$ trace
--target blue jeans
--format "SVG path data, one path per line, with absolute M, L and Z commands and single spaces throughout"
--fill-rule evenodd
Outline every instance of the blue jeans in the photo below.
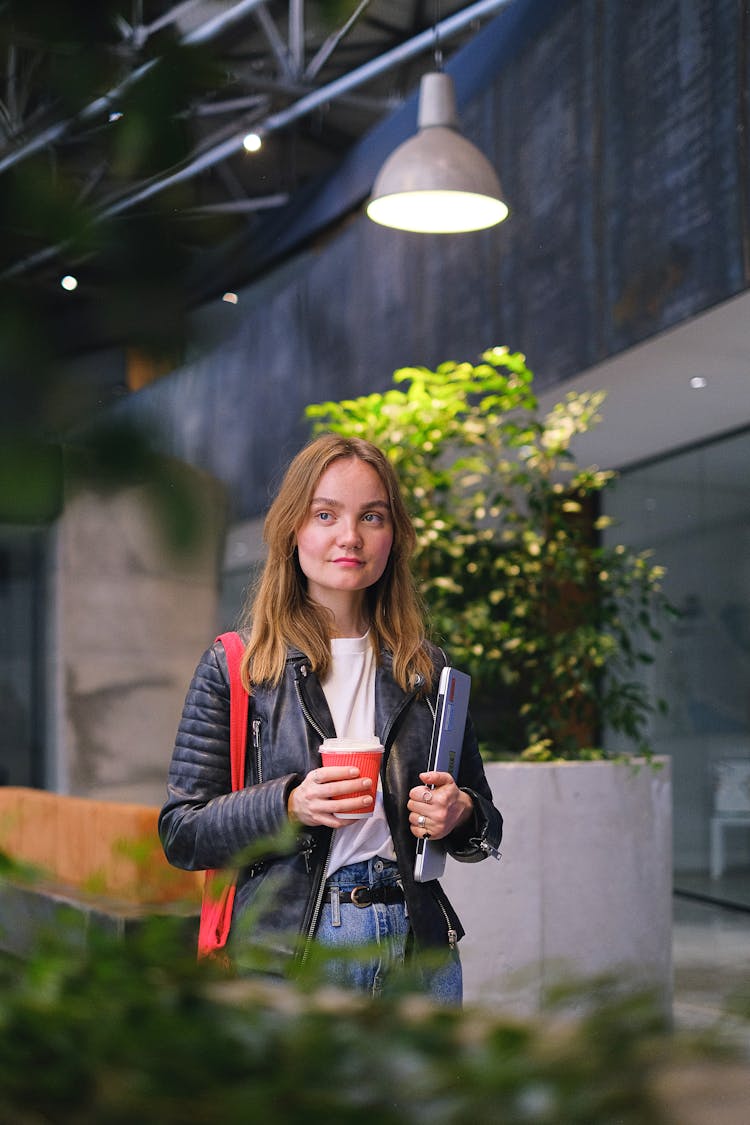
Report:
M 326 958 L 323 970 L 324 979 L 330 983 L 378 996 L 388 993 L 390 985 L 404 979 L 405 954 L 409 923 L 404 903 L 374 903 L 364 907 L 349 903 L 333 905 L 327 891 L 316 937 L 318 944 L 327 947 L 346 947 L 348 956 Z M 440 1003 L 460 1005 L 462 1000 L 462 973 L 458 950 L 446 950 L 446 955 L 439 963 L 414 966 L 418 984 L 431 998 Z M 348 892 L 359 886 L 398 885 L 399 879 L 397 864 L 377 856 L 372 859 L 343 867 L 329 878 L 327 885 Z M 364 953 L 357 956 L 356 949 L 363 946 L 368 947 Z

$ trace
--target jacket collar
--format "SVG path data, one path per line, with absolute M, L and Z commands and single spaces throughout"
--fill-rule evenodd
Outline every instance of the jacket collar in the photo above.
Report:
M 375 721 L 376 733 L 388 750 L 395 737 L 402 718 L 422 687 L 421 681 L 405 692 L 393 677 L 393 658 L 389 650 L 381 649 L 375 680 Z M 322 688 L 317 678 L 313 676 L 307 655 L 294 646 L 288 646 L 287 663 L 294 668 L 295 678 L 299 684 L 316 725 L 324 731 L 330 727 L 333 736 L 332 725 L 328 720 L 330 716 Z

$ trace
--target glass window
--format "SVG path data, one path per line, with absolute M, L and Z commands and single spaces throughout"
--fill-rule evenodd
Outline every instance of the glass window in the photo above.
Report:
M 750 906 L 750 532 L 750 432 L 745 432 L 624 472 L 604 504 L 617 523 L 608 536 L 639 549 L 654 548 L 654 560 L 667 568 L 665 590 L 681 617 L 668 623 L 648 675 L 653 693 L 667 702 L 667 715 L 654 717 L 651 733 L 654 749 L 673 758 L 675 889 Z

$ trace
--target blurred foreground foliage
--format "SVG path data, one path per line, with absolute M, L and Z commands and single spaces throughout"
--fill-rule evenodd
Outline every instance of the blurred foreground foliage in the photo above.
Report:
M 163 170 L 179 166 L 192 152 L 188 113 L 194 101 L 227 83 L 207 48 L 179 42 L 174 24 L 138 43 L 124 38 L 121 25 L 133 19 L 134 7 L 125 0 L 104 0 L 91 8 L 72 0 L 6 0 L 0 7 L 0 46 L 7 69 L 0 110 L 0 139 L 5 140 L 0 188 L 0 372 L 7 395 L 2 422 L 48 434 L 71 420 L 70 403 L 58 384 L 64 376 L 61 361 L 107 343 L 124 344 L 161 356 L 181 347 L 186 307 L 191 295 L 186 283 L 191 255 L 217 231 L 192 222 L 187 232 L 183 213 L 194 201 L 190 182 L 157 195 L 145 210 L 130 206 L 120 212 L 110 205 Z M 61 291 L 60 280 L 65 272 L 75 275 L 80 283 L 74 294 Z M 50 138 L 40 149 L 38 137 Z
M 63 929 L 39 942 L 23 962 L 0 956 L 0 1119 L 18 1125 L 129 1125 L 134 1121 L 238 1125 L 251 1121 L 350 1122 L 366 1111 L 384 1125 L 412 1122 L 427 1125 L 544 1125 L 664 1125 L 675 1120 L 660 1094 L 664 1071 L 692 1064 L 697 1047 L 670 1033 L 651 1001 L 603 981 L 577 994 L 578 1015 L 532 1022 L 469 1008 L 462 1012 L 435 1007 L 407 987 L 388 1000 L 374 1001 L 316 986 L 314 979 L 298 984 L 260 975 L 240 981 L 213 964 L 197 964 L 179 922 L 163 917 L 144 921 L 123 940 L 92 928 L 85 941 L 67 938 Z M 725 1049 L 700 1045 L 701 1058 L 714 1057 L 720 1075 Z
M 457 1009 L 433 1004 L 420 991 L 408 969 L 395 978 L 387 996 L 377 1000 L 323 984 L 326 950 L 313 946 L 303 974 L 292 980 L 252 938 L 252 928 L 241 936 L 242 971 L 221 959 L 197 961 L 195 908 L 153 908 L 118 922 L 113 899 L 49 898 L 43 874 L 0 851 L 0 950 L 21 931 L 33 935 L 21 958 L 0 951 L 0 1121 L 15 1125 L 131 1125 L 135 1120 L 163 1125 L 243 1125 L 256 1121 L 348 1123 L 370 1112 L 381 1125 L 684 1125 L 705 1121 L 687 1112 L 699 1096 L 687 1077 L 700 1072 L 702 1096 L 721 1100 L 723 1125 L 744 1125 L 750 1097 L 750 1009 L 740 1003 L 730 1009 L 731 1020 L 690 1035 L 672 1030 L 664 1002 L 623 977 L 561 982 L 547 992 L 541 1016 L 531 1019 L 479 1006 Z M 29 930 L 27 917 L 16 919 L 5 898 L 23 889 L 47 902 L 46 924 Z M 352 949 L 336 955 L 372 957 L 373 950 Z
M 205 520 L 204 501 L 189 468 L 175 460 L 158 454 L 158 444 L 143 425 L 115 416 L 108 417 L 80 439 L 63 442 L 43 441 L 29 434 L 0 440 L 0 525 L 37 526 L 51 522 L 61 513 L 64 503 L 82 491 L 102 496 L 113 495 L 128 487 L 140 489 L 162 544 L 177 558 L 194 555 L 204 546 Z
M 124 348 L 134 349 L 158 363 L 182 355 L 186 336 L 186 316 L 197 295 L 194 261 L 224 233 L 219 226 L 184 217 L 196 200 L 194 183 L 180 184 L 154 196 L 146 208 L 110 206 L 165 170 L 179 167 L 191 155 L 190 110 L 196 99 L 221 90 L 228 80 L 206 47 L 181 43 L 174 23 L 138 43 L 122 33 L 139 11 L 129 0 L 102 0 L 92 7 L 75 0 L 5 0 L 0 6 L 0 52 L 5 68 L 0 103 L 0 450 L 0 524 L 40 525 L 55 519 L 64 501 L 69 446 L 75 446 L 78 484 L 85 466 L 110 484 L 116 467 L 122 484 L 147 480 L 174 545 L 189 540 L 195 519 L 182 495 L 171 505 L 162 502 L 174 489 L 134 426 L 114 423 L 80 432 L 108 404 L 126 391 Z M 110 357 L 111 373 L 95 366 L 83 376 L 73 361 L 104 348 L 123 349 L 122 373 Z M 73 274 L 80 284 L 73 293 L 59 286 L 64 274 Z M 98 488 L 103 482 L 93 474 L 89 481 Z

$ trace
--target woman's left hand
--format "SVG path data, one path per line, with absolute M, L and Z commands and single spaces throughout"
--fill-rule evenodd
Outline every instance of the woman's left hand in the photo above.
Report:
M 470 816 L 473 810 L 473 806 L 470 796 L 459 789 L 450 773 L 438 771 L 427 771 L 419 775 L 422 783 L 410 790 L 408 802 L 410 828 L 414 837 L 423 838 L 442 839 Z

